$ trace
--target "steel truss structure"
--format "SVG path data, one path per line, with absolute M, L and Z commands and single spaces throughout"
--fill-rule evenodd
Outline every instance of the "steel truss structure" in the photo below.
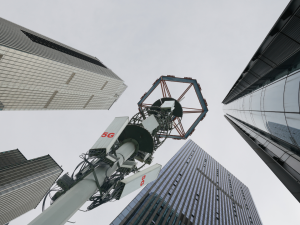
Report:
M 181 120 L 182 116 L 174 116 L 172 119 L 174 127 L 178 134 L 173 134 L 168 136 L 169 138 L 178 139 L 186 139 L 194 132 L 195 128 L 199 123 L 205 117 L 208 110 L 208 105 L 201 92 L 201 88 L 199 84 L 196 79 L 191 79 L 193 78 L 187 77 L 181 78 L 170 75 L 166 76 L 162 76 L 154 82 L 151 88 L 143 95 L 138 103 L 138 107 L 141 112 L 145 107 L 148 107 L 152 105 L 144 102 L 159 85 L 161 88 L 163 98 L 173 98 L 168 87 L 167 82 L 189 83 L 189 86 L 187 88 L 180 96 L 176 101 L 180 102 L 188 91 L 193 87 L 198 99 L 200 104 L 200 108 L 182 107 L 182 114 L 199 113 L 199 116 L 187 131 L 185 131 L 182 125 L 182 121 Z

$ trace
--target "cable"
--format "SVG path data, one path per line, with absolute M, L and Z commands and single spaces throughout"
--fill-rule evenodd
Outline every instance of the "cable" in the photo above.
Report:
M 136 169 L 139 173 L 140 168 L 141 169 L 142 168 L 147 164 L 145 163 L 140 167 Z M 149 157 L 151 157 L 150 155 Z
M 44 210 L 45 202 L 47 197 L 49 194 L 51 190 L 49 189 L 46 194 L 43 200 L 42 209 L 42 213 Z
M 76 167 L 72 174 L 71 178 L 73 179 L 74 174 L 77 168 L 83 163 L 85 162 L 83 161 L 79 163 Z M 80 170 L 81 170 L 81 169 L 80 168 Z
M 49 189 L 46 194 L 43 200 L 42 209 L 42 213 L 44 211 L 45 205 L 46 200 L 49 195 L 50 197 L 50 192 L 54 191 L 58 191 L 60 190 L 53 189 Z

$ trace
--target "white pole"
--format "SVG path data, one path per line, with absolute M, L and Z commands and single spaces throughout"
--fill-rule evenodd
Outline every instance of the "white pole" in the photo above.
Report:
M 93 173 L 91 173 L 81 181 L 61 196 L 49 207 L 31 222 L 30 221 L 29 225 L 61 225 L 66 223 L 77 211 L 97 190 L 97 186 L 94 179 Z M 135 152 L 135 147 L 133 143 L 127 142 L 120 147 L 116 152 L 119 159 L 119 164 L 121 165 Z M 107 165 L 100 166 L 95 169 L 95 172 L 101 187 L 103 183 L 105 178 L 105 177 L 113 174 L 117 169 L 117 163 L 115 163 L 111 168 Z

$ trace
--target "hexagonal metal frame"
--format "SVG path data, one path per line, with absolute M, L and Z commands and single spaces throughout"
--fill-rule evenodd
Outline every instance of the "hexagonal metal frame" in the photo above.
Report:
M 170 75 L 166 76 L 162 76 L 154 82 L 151 88 L 142 96 L 140 101 L 138 103 L 138 107 L 140 111 L 141 111 L 143 107 L 147 107 L 151 106 L 147 104 L 143 104 L 144 102 L 148 97 L 156 88 L 159 84 L 161 85 L 163 98 L 164 97 L 171 97 L 171 94 L 166 83 L 166 81 L 185 83 L 191 83 L 178 99 L 178 101 L 180 101 L 190 88 L 193 86 L 197 96 L 202 109 L 189 108 L 183 107 L 183 110 L 187 109 L 192 111 L 183 111 L 183 112 L 184 114 L 189 113 L 201 113 L 199 116 L 187 131 L 188 132 L 185 132 L 181 123 L 181 119 L 178 117 L 174 117 L 173 120 L 173 124 L 179 135 L 172 135 L 168 136 L 168 138 L 179 139 L 186 139 L 194 132 L 195 128 L 199 123 L 199 122 L 203 120 L 206 115 L 207 111 L 208 113 L 207 103 L 203 96 L 201 92 L 201 88 L 196 79 L 191 79 L 193 78 L 187 77 L 181 78 Z M 177 125 L 175 121 L 179 121 L 177 123 Z

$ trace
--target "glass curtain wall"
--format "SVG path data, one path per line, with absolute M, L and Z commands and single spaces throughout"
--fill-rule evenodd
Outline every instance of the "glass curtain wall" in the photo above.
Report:
M 300 157 L 300 125 L 299 102 L 300 71 L 300 70 L 299 70 L 263 87 L 228 104 L 223 107 L 225 113 L 265 132 L 277 138 L 281 141 L 296 148 L 296 152 Z
M 188 140 L 184 145 L 163 168 L 160 173 L 158 179 L 148 184 L 124 210 L 119 215 L 110 225 L 133 225 L 137 224 L 142 225 L 146 224 L 171 225 L 195 224 L 224 225 L 245 224 L 249 225 L 254 224 L 258 225 L 262 224 L 249 189 L 231 173 L 191 140 Z

